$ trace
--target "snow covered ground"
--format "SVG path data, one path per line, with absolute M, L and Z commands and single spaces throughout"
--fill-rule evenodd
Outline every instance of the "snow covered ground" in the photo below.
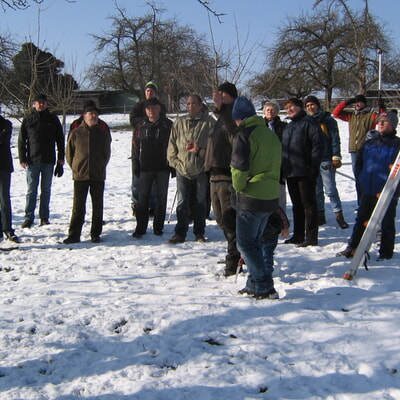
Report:
M 130 211 L 130 131 L 113 130 L 112 156 L 107 173 L 104 217 L 106 222 L 100 244 L 92 244 L 89 239 L 89 224 L 85 224 L 81 243 L 67 246 L 58 244 L 66 237 L 72 204 L 72 187 L 71 172 L 67 166 L 63 178 L 54 178 L 51 205 L 51 225 L 22 230 L 26 190 L 25 175 L 18 162 L 16 148 L 13 148 L 15 168 L 12 178 L 12 199 L 15 230 L 22 240 L 18 250 L 0 253 L 0 400 L 67 400 L 251 400 L 255 399 L 338 400 L 400 400 L 400 271 L 399 267 L 400 241 L 398 235 L 394 259 L 378 263 L 376 247 L 371 252 L 370 271 L 360 269 L 354 282 L 341 279 L 350 261 L 335 257 L 335 253 L 344 248 L 354 222 L 355 194 L 347 146 L 347 124 L 339 121 L 345 165 L 338 172 L 337 181 L 349 229 L 343 231 L 337 227 L 328 202 L 326 212 L 328 224 L 320 228 L 320 246 L 302 249 L 280 243 L 276 252 L 275 283 L 281 299 L 277 301 L 259 301 L 236 294 L 244 285 L 246 273 L 226 279 L 218 275 L 226 251 L 223 236 L 213 220 L 207 222 L 207 243 L 195 243 L 191 231 L 185 243 L 173 247 L 165 242 L 172 236 L 176 220 L 174 213 L 161 238 L 150 233 L 138 240 L 131 237 L 135 224 Z M 128 121 L 128 115 L 103 115 L 111 127 Z M 174 178 L 170 183 L 169 212 L 175 190 Z M 9 247 L 10 243 L 2 241 L 0 247 Z M 86 218 L 90 219 L 90 200 Z M 287 213 L 291 219 L 290 202 Z M 396 229 L 400 231 L 400 217 Z M 15 136 L 19 126 L 15 123 Z

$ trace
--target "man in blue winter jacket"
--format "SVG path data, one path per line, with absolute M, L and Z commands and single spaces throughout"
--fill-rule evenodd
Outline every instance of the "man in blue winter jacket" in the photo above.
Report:
M 335 255 L 342 256 L 349 258 L 353 256 L 365 230 L 365 223 L 369 220 L 377 202 L 380 194 L 385 184 L 392 165 L 400 149 L 400 139 L 396 135 L 396 130 L 398 123 L 397 111 L 384 111 L 377 117 L 377 127 L 378 134 L 371 135 L 371 131 L 367 134 L 373 137 L 364 143 L 360 149 L 356 160 L 355 171 L 362 190 L 362 194 L 353 231 L 348 243 L 348 247 Z M 391 259 L 393 256 L 395 237 L 395 224 L 396 210 L 400 189 L 398 187 L 382 220 L 381 227 L 381 240 L 378 260 Z

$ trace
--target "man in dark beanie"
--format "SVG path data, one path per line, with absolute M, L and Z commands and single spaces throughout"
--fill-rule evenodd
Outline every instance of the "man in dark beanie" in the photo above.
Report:
M 314 96 L 310 95 L 303 101 L 306 107 L 307 113 L 317 121 L 323 133 L 323 151 L 319 174 L 317 181 L 317 199 L 319 218 L 319 225 L 326 225 L 325 210 L 325 198 L 324 193 L 329 199 L 337 222 L 341 229 L 345 229 L 349 227 L 344 218 L 339 193 L 336 186 L 336 169 L 341 167 L 341 152 L 340 139 L 338 127 L 336 120 L 332 118 L 331 114 L 322 108 L 318 99 Z
M 57 164 L 58 169 L 63 166 L 64 162 L 65 144 L 63 130 L 60 121 L 56 114 L 50 112 L 47 106 L 47 97 L 43 94 L 37 94 L 33 100 L 33 110 L 23 121 L 21 125 L 18 141 L 19 160 L 22 167 L 26 170 L 27 184 L 27 188 L 25 212 L 25 219 L 21 228 L 30 228 L 34 222 L 39 182 L 41 190 L 39 211 L 40 225 L 48 225 L 50 212 L 49 207 L 50 203 L 51 189 L 54 165 Z M 57 156 L 54 148 L 57 147 Z M 57 171 L 57 177 L 61 175 Z
M 367 99 L 363 94 L 359 94 L 356 96 L 346 101 L 339 103 L 332 113 L 334 117 L 349 122 L 349 151 L 351 155 L 353 175 L 356 176 L 355 171 L 355 165 L 358 152 L 365 140 L 367 132 L 376 127 L 376 120 L 379 114 L 375 112 L 372 112 L 371 108 L 367 106 Z M 357 203 L 360 204 L 361 194 L 359 183 L 356 178 L 356 183 Z M 379 103 L 379 111 L 381 112 L 385 110 L 385 106 L 382 100 Z M 345 110 L 345 108 L 353 104 L 354 104 L 354 111 Z
M 214 112 L 218 119 L 211 134 L 208 137 L 205 159 L 205 171 L 209 173 L 210 179 L 210 193 L 212 206 L 216 220 L 219 226 L 223 231 L 228 245 L 225 263 L 224 276 L 234 275 L 240 258 L 240 254 L 236 246 L 235 214 L 232 214 L 232 209 L 230 203 L 230 187 L 232 182 L 230 168 L 233 139 L 236 131 L 236 125 L 232 117 L 232 108 L 238 93 L 235 85 L 229 82 L 224 82 L 213 92 L 213 98 L 215 107 Z
M 145 98 L 134 105 L 129 116 L 129 120 L 134 132 L 138 125 L 141 124 L 146 117 L 145 106 L 147 100 L 154 98 L 158 98 L 159 91 L 157 83 L 153 80 L 146 83 L 144 91 Z M 132 158 L 131 169 L 132 173 L 131 188 L 131 207 L 133 216 L 136 217 L 136 206 L 139 200 L 139 186 L 137 174 L 135 172 L 135 164 Z M 156 190 L 154 184 L 150 201 L 150 213 L 153 214 L 156 201 Z M 161 110 L 160 116 L 165 117 L 166 115 L 166 108 L 164 104 L 160 102 Z M 132 135 L 132 140 L 131 153 L 134 153 L 134 139 Z
M 299 99 L 294 98 L 286 101 L 285 108 L 291 121 L 284 129 L 282 139 L 282 170 L 283 176 L 286 180 L 289 193 L 292 202 L 293 222 L 293 236 L 285 241 L 285 243 L 295 244 L 299 247 L 313 246 L 318 245 L 318 210 L 316 196 L 316 184 L 319 172 L 323 149 L 323 134 L 317 122 L 305 113 L 303 102 Z

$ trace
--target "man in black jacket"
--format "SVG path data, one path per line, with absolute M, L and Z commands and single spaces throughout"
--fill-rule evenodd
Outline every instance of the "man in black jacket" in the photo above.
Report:
M 304 111 L 304 103 L 299 99 L 293 98 L 286 101 L 285 108 L 291 121 L 284 129 L 282 139 L 282 169 L 283 175 L 286 180 L 289 193 L 292 202 L 293 220 L 293 236 L 284 242 L 295 244 L 299 247 L 315 246 L 318 245 L 318 211 L 316 195 L 316 184 L 323 152 L 323 134 L 317 122 Z
M 21 228 L 30 228 L 33 224 L 36 205 L 37 193 L 40 179 L 41 185 L 39 215 L 41 220 L 40 225 L 49 225 L 49 208 L 53 170 L 56 161 L 55 146 L 57 146 L 57 159 L 56 176 L 61 176 L 64 163 L 65 146 L 63 130 L 60 122 L 57 116 L 49 111 L 47 107 L 47 97 L 43 94 L 34 96 L 33 103 L 34 110 L 22 122 L 18 140 L 19 161 L 21 165 L 27 172 L 27 183 L 28 187 L 26 197 L 25 220 Z
M 145 105 L 147 101 L 154 98 L 158 99 L 158 84 L 153 80 L 146 83 L 144 94 L 146 98 L 135 104 L 130 112 L 129 119 L 134 132 L 139 124 L 143 121 L 146 116 Z M 133 157 L 131 168 L 132 172 L 131 191 L 131 207 L 133 216 L 136 217 L 136 206 L 139 200 L 139 180 L 137 175 L 135 172 L 135 165 Z M 149 206 L 151 215 L 154 211 L 156 200 L 156 187 L 153 185 Z M 160 115 L 164 117 L 166 116 L 166 108 L 164 104 L 160 103 L 161 110 Z M 134 151 L 134 145 L 132 139 L 132 154 Z
M 156 97 L 145 101 L 145 109 L 146 117 L 142 122 L 138 124 L 133 134 L 133 149 L 132 158 L 135 164 L 135 173 L 139 180 L 139 200 L 136 206 L 136 218 L 137 222 L 136 229 L 132 236 L 139 239 L 146 232 L 149 219 L 149 206 L 152 187 L 155 183 L 157 196 L 154 211 L 153 230 L 155 235 L 162 235 L 165 221 L 168 192 L 168 187 L 170 170 L 167 159 L 167 153 L 168 143 L 172 125 L 172 121 L 161 114 L 161 103 Z
M 18 237 L 16 236 L 12 227 L 12 213 L 10 195 L 11 174 L 13 171 L 13 165 L 10 147 L 10 143 L 12 131 L 12 126 L 11 122 L 0 115 L 0 238 L 4 235 L 8 240 L 19 243 Z

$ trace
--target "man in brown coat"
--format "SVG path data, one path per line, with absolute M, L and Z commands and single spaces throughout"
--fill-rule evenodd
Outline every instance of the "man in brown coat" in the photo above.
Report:
M 106 167 L 110 158 L 111 150 L 110 146 L 111 142 L 111 137 L 98 125 L 98 118 L 99 110 L 94 106 L 89 106 L 84 109 L 83 120 L 80 126 L 72 131 L 68 137 L 66 153 L 66 159 L 72 170 L 74 183 L 74 190 L 73 207 L 68 236 L 63 242 L 64 244 L 79 243 L 85 215 L 85 207 L 88 191 L 90 191 L 92 206 L 91 241 L 94 243 L 99 243 L 102 230 L 103 216 L 103 206 L 104 184 L 106 176 Z

